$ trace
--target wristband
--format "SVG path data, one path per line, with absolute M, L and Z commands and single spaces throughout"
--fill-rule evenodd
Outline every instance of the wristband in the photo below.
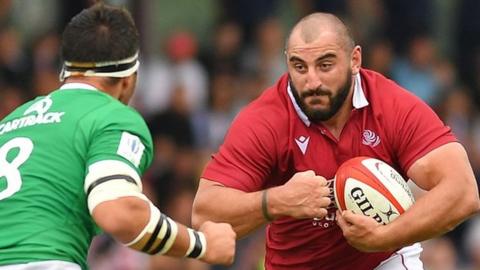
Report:
M 188 233 L 189 235 L 190 243 L 185 255 L 187 257 L 196 259 L 200 259 L 205 255 L 207 243 L 206 244 L 206 239 L 203 233 L 195 231 L 189 228 L 187 228 Z
M 266 189 L 262 191 L 262 203 L 261 201 L 262 207 L 262 212 L 263 216 L 266 220 L 271 222 L 271 221 L 275 220 L 270 215 L 268 212 L 267 197 L 267 189 Z

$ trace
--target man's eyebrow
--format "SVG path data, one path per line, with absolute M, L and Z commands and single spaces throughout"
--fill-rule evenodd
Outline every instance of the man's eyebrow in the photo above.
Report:
M 289 62 L 297 61 L 304 62 L 306 62 L 304 60 L 296 56 L 292 56 L 289 58 Z
M 336 54 L 332 53 L 326 53 L 326 54 L 319 56 L 316 60 L 315 58 L 315 62 L 317 62 L 330 58 L 336 58 L 337 56 Z M 291 56 L 289 59 L 289 62 L 299 61 L 301 62 L 305 62 L 304 60 L 299 57 L 295 56 Z
M 332 53 L 327 53 L 323 55 L 318 57 L 315 61 L 316 62 L 318 62 L 324 60 L 328 58 L 336 58 L 337 56 L 336 54 Z

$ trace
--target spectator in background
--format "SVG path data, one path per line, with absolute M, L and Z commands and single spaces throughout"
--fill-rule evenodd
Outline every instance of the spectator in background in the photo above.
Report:
M 155 58 L 146 63 L 145 67 L 140 72 L 142 79 L 134 104 L 136 104 L 145 115 L 150 116 L 163 112 L 170 106 L 173 98 L 176 98 L 175 89 L 182 89 L 184 92 L 183 98 L 188 112 L 193 113 L 205 110 L 208 95 L 207 88 L 208 77 L 204 67 L 200 63 L 197 59 L 198 47 L 195 37 L 190 33 L 186 31 L 179 31 L 173 33 L 166 42 L 165 49 L 167 60 L 160 58 Z
M 443 106 L 442 105 L 443 110 L 442 112 L 445 123 L 452 128 L 452 130 L 456 135 L 460 142 L 470 146 L 470 128 L 472 120 L 471 118 L 473 114 L 473 105 L 469 96 L 465 89 L 460 88 L 456 89 L 452 89 L 452 91 L 448 92 L 445 98 Z M 467 151 L 472 148 L 467 147 Z
M 457 256 L 454 245 L 449 238 L 445 237 L 438 237 L 440 238 L 431 239 L 424 242 L 422 244 L 424 251 L 421 256 L 422 261 L 424 264 L 424 270 L 458 270 L 459 266 L 457 260 Z
M 220 0 L 220 5 L 224 14 L 222 14 L 224 18 L 229 18 L 238 23 L 240 26 L 244 34 L 242 43 L 249 44 L 254 42 L 255 36 L 259 23 L 266 18 L 273 16 L 279 5 L 280 0 L 244 0 L 240 1 Z
M 19 88 L 12 85 L 7 85 L 1 86 L 0 84 L 0 119 L 2 119 L 23 103 L 25 98 L 23 94 L 23 90 Z
M 241 73 L 241 59 L 242 39 L 243 35 L 242 30 L 238 24 L 232 21 L 225 21 L 219 23 L 216 27 L 211 41 L 211 45 L 205 49 L 201 56 L 201 61 L 208 73 L 210 78 L 217 72 L 222 73 L 226 72 L 235 73 Z
M 246 70 L 262 74 L 266 79 L 269 85 L 274 83 L 278 77 L 286 71 L 286 68 L 284 60 L 284 32 L 279 20 L 274 17 L 269 17 L 259 24 L 256 30 L 255 39 L 252 47 L 246 49 L 246 52 L 243 58 L 243 70 Z
M 435 1 L 425 0 L 427 1 L 409 0 L 393 1 L 383 0 L 384 14 L 385 33 L 387 37 L 391 42 L 394 47 L 395 54 L 404 54 L 407 52 L 409 43 L 413 38 L 421 33 L 430 33 L 432 28 L 433 18 L 433 6 Z
M 32 76 L 32 80 L 31 84 L 32 94 L 35 96 L 48 94 L 51 90 L 59 87 L 58 74 L 60 70 L 60 60 L 58 52 L 60 49 L 60 38 L 56 33 L 48 32 L 41 35 L 34 41 L 32 49 L 31 63 L 30 65 Z
M 189 112 L 194 113 L 205 110 L 208 95 L 207 90 L 207 82 L 208 78 L 205 69 L 198 60 L 198 47 L 197 40 L 192 33 L 179 31 L 173 34 L 167 41 L 167 53 L 171 63 L 172 74 L 176 84 L 184 90 L 185 92 L 183 97 Z
M 396 81 L 401 86 L 411 91 L 431 106 L 436 105 L 437 99 L 440 95 L 440 86 L 435 75 L 434 65 L 437 63 L 437 57 L 435 48 L 432 40 L 427 36 L 421 35 L 423 36 L 417 36 L 410 41 L 407 55 L 395 61 L 392 71 L 392 79 Z
M 447 92 L 439 109 L 443 119 L 452 129 L 456 133 L 459 140 L 466 145 L 473 168 L 476 173 L 478 182 L 478 173 L 480 173 L 480 125 L 479 110 L 474 101 L 469 94 L 471 90 L 466 87 L 456 86 L 456 87 Z
M 470 260 L 469 265 L 465 270 L 476 270 L 480 269 L 480 217 L 478 216 L 471 220 L 470 226 L 467 230 L 466 234 L 464 236 L 463 241 L 465 246 L 465 250 L 468 252 Z
M 385 10 L 382 0 L 348 0 L 346 1 L 347 12 L 348 16 L 343 17 L 352 27 L 351 31 L 358 44 L 366 44 L 368 46 L 383 33 L 385 32 Z
M 25 89 L 28 85 L 28 78 L 27 74 L 28 70 L 27 57 L 22 49 L 21 42 L 18 34 L 14 28 L 0 26 L 0 81 L 10 85 L 15 85 L 20 87 L 20 89 Z
M 379 39 L 372 42 L 366 51 L 366 60 L 365 66 L 370 69 L 375 70 L 389 78 L 392 78 L 392 68 L 394 56 L 394 52 L 390 43 L 387 39 Z
M 456 25 L 457 34 L 454 38 L 457 42 L 457 67 L 462 80 L 469 86 L 470 94 L 478 108 L 480 105 L 480 25 L 479 15 L 480 5 L 480 1 L 476 0 L 463 0 L 458 2 L 459 4 L 457 18 L 458 22 Z
M 234 73 L 218 71 L 213 73 L 211 84 L 209 108 L 204 114 L 196 114 L 192 115 L 194 121 L 195 139 L 197 147 L 208 153 L 210 153 L 220 145 L 228 128 L 233 120 L 238 110 L 236 106 L 235 101 L 240 95 L 241 90 L 238 84 L 237 79 Z

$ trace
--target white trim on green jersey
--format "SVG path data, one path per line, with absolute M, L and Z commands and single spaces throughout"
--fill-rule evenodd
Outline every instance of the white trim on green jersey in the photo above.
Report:
M 50 260 L 46 261 L 34 262 L 22 264 L 15 264 L 3 266 L 0 266 L 0 270 L 79 270 L 82 268 L 77 264 L 69 262 L 54 260 Z
M 83 83 L 65 83 L 67 84 L 63 84 L 60 88 L 60 90 L 77 89 L 83 89 L 94 90 L 98 91 L 98 89 L 93 86 L 89 84 Z

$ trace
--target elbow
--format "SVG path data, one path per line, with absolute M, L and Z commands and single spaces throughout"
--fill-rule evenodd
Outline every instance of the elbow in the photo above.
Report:
M 464 215 L 465 219 L 466 218 L 478 213 L 480 210 L 480 202 L 478 190 L 475 179 L 473 178 L 472 182 L 476 184 L 466 185 L 464 185 L 464 189 L 461 195 L 462 200 L 460 204 L 458 205 L 462 208 Z
M 446 229 L 447 232 L 454 230 L 457 226 L 472 216 L 479 213 L 480 211 L 480 202 L 477 197 L 475 198 L 470 198 L 462 200 L 458 209 L 458 219 L 454 222 L 449 224 Z
M 470 190 L 463 193 L 460 198 L 455 205 L 454 212 L 455 210 L 457 218 L 453 224 L 448 225 L 448 232 L 452 230 L 458 225 L 472 216 L 480 212 L 480 202 L 477 191 L 475 186 L 475 191 Z
M 97 222 L 98 224 L 102 229 L 106 233 L 110 235 L 124 243 L 129 241 L 130 239 L 121 236 L 127 235 L 131 235 L 135 234 L 131 231 L 132 226 L 129 226 L 128 220 L 124 220 L 114 216 L 106 216 L 103 222 Z
M 474 192 L 476 193 L 468 197 L 470 198 L 465 198 L 465 200 L 463 203 L 464 212 L 466 217 L 469 217 L 476 214 L 480 212 L 480 201 L 478 195 L 478 193 Z
M 140 232 L 148 222 L 150 213 L 148 204 L 142 200 L 135 198 L 125 198 L 103 203 L 96 207 L 93 212 L 94 219 L 98 226 L 104 231 L 123 243 L 131 242 Z

